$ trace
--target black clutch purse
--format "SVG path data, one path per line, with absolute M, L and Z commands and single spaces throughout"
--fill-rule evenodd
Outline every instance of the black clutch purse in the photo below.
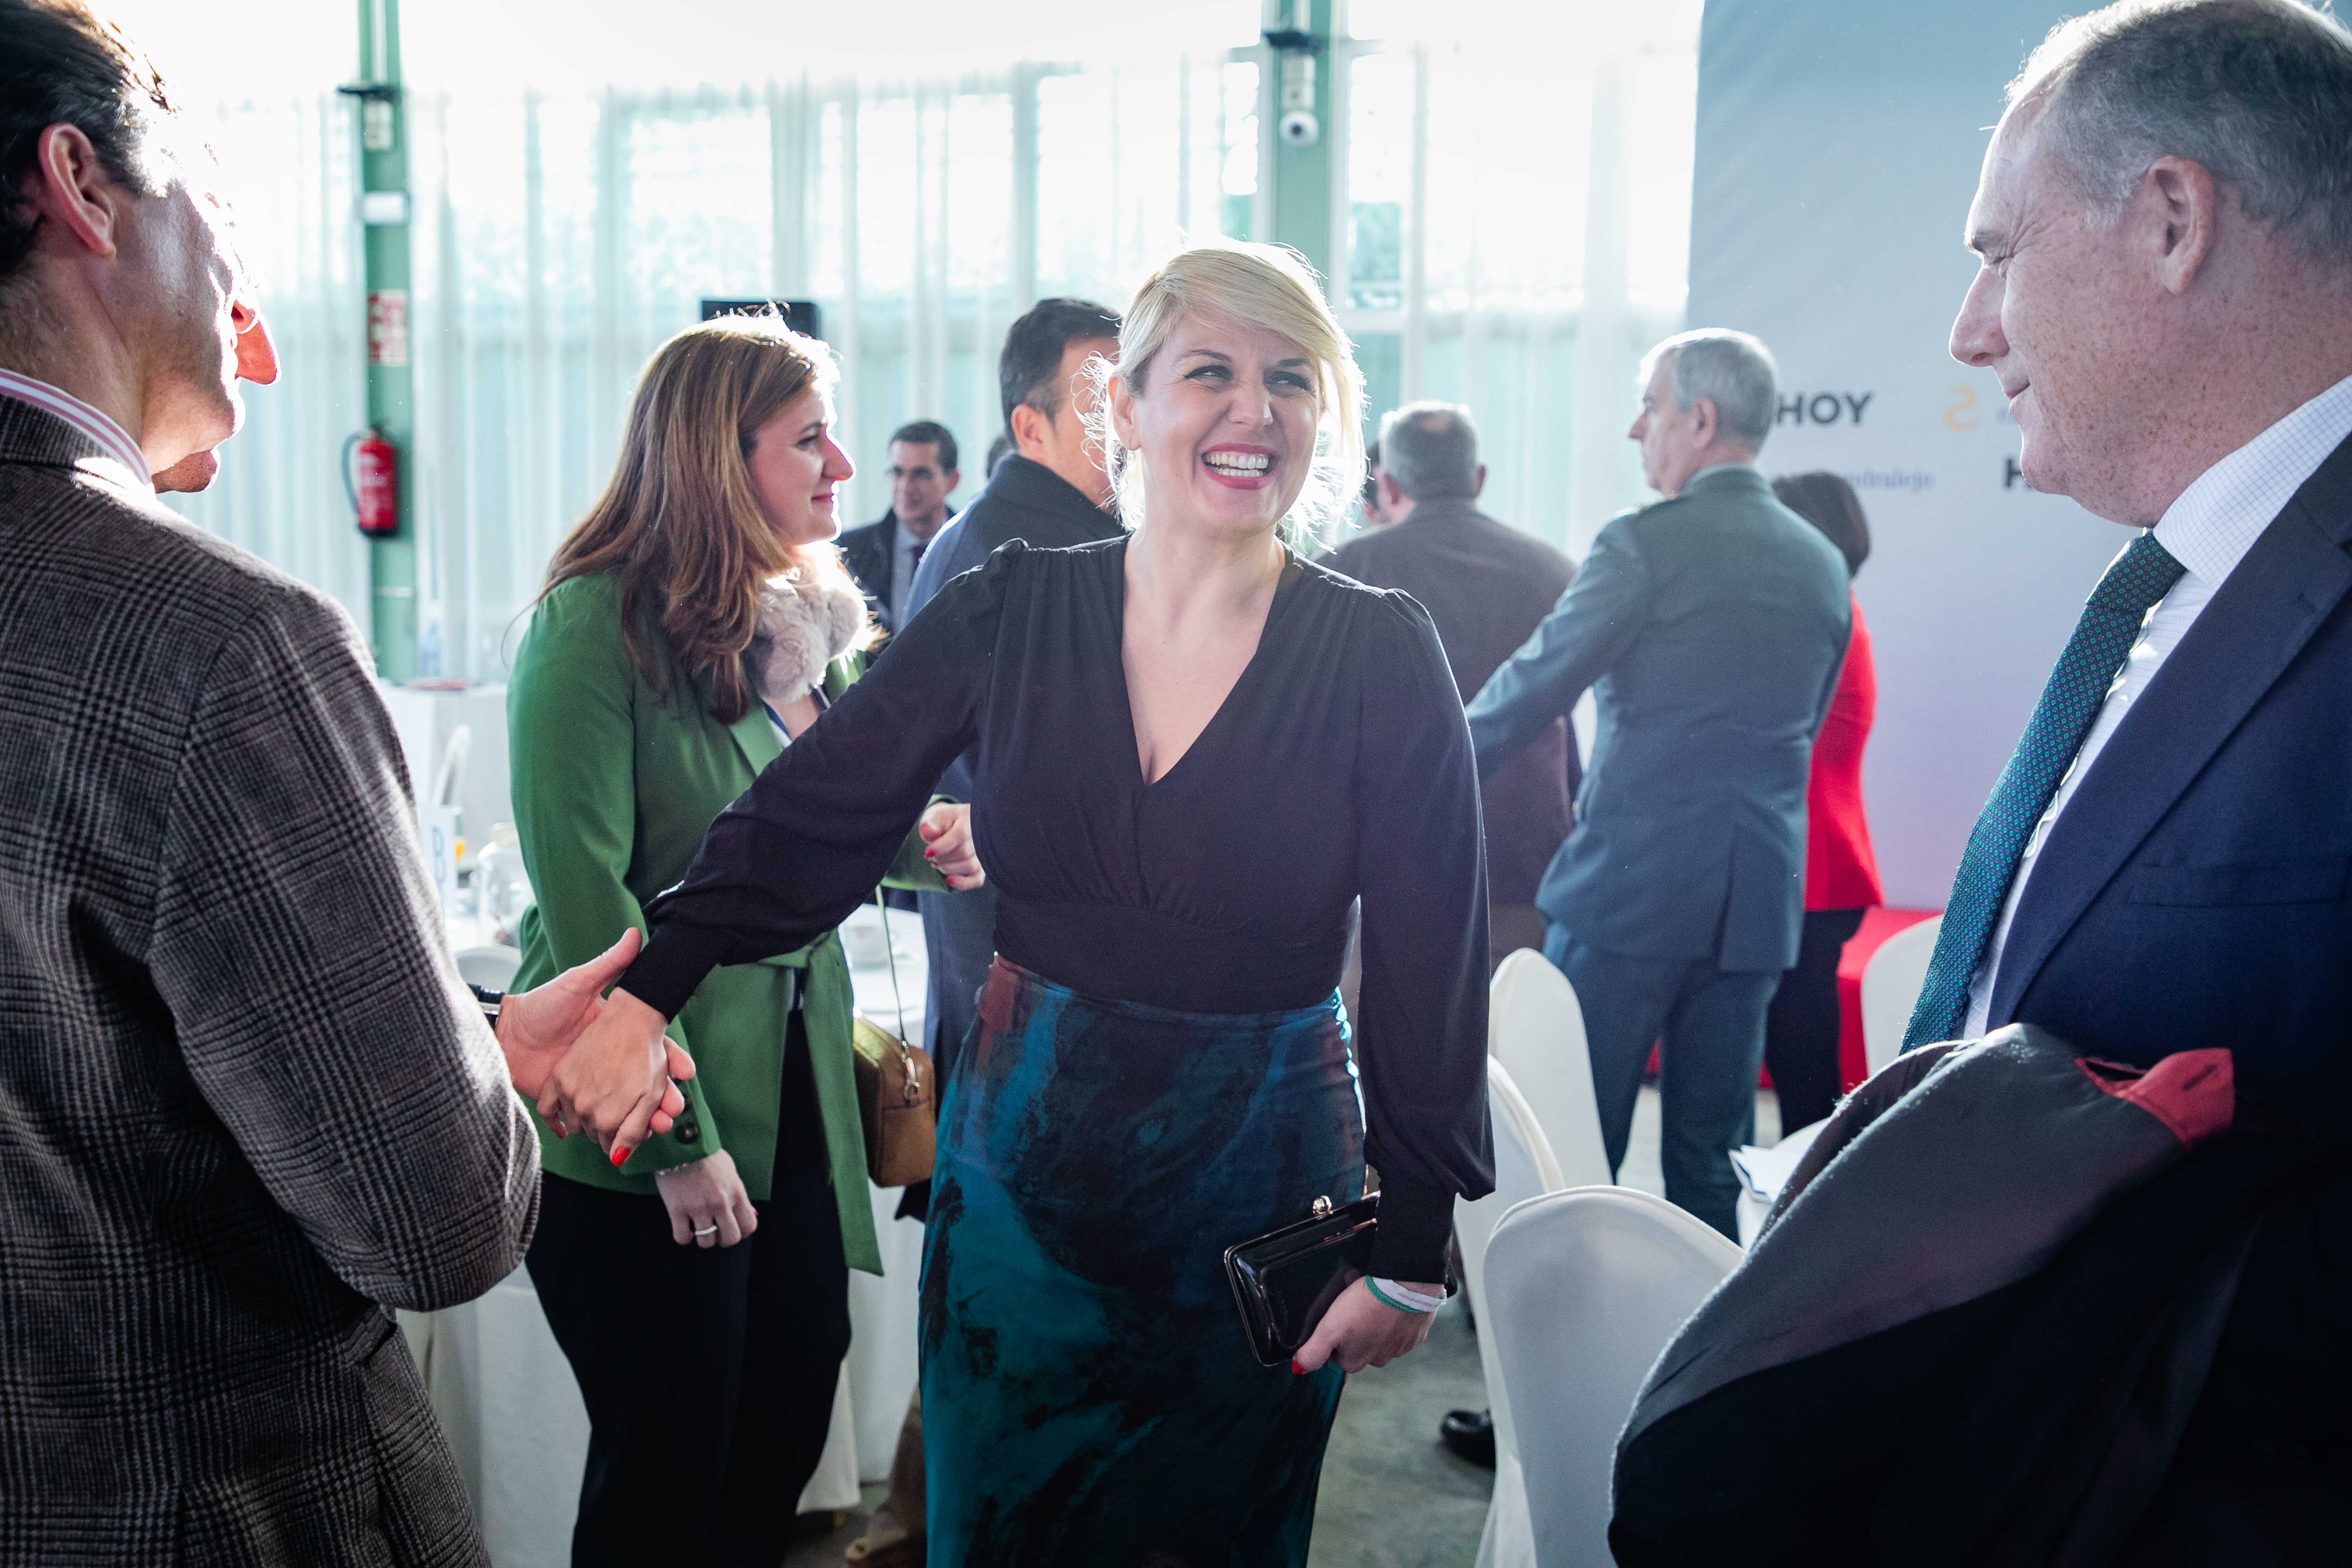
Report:
M 1378 1192 L 1335 1209 L 1328 1198 L 1317 1198 L 1311 1217 L 1239 1243 L 1223 1253 L 1224 1268 L 1252 1348 L 1260 1364 L 1272 1367 L 1291 1360 L 1341 1291 L 1368 1274 L 1378 1221 Z

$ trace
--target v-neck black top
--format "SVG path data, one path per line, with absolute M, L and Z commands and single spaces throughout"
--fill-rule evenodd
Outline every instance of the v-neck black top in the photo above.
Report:
M 715 822 L 685 880 L 647 905 L 654 936 L 622 984 L 665 1014 L 682 1005 L 709 968 L 794 950 L 846 917 L 872 890 L 950 760 L 976 745 L 972 834 L 997 900 L 997 947 L 1003 958 L 1086 995 L 1192 1012 L 1244 1015 L 1311 1006 L 1332 994 L 1345 957 L 1350 906 L 1361 898 L 1363 975 L 1355 1039 L 1367 1110 L 1367 1153 L 1386 1188 L 1377 1272 L 1436 1279 L 1454 1196 L 1492 1189 L 1486 1106 L 1486 906 L 1477 779 L 1460 700 L 1430 616 L 1413 599 L 1299 563 L 1277 587 L 1255 653 L 1199 738 L 1156 783 L 1142 779 L 1122 662 L 1126 538 L 1066 550 L 1006 546 L 944 587 L 849 689 Z

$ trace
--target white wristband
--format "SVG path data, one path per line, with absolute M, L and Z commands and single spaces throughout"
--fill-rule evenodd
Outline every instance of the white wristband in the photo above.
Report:
M 1444 1304 L 1444 1297 L 1441 1295 L 1433 1296 L 1389 1279 L 1367 1277 L 1367 1283 L 1376 1300 L 1396 1310 L 1423 1314 L 1434 1312 Z

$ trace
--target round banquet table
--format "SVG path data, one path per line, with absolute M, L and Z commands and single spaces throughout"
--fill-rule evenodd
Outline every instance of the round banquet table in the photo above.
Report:
M 490 1559 L 499 1568 L 561 1568 L 567 1563 L 588 1439 L 588 1420 L 571 1370 L 553 1339 L 526 1271 L 520 1268 L 476 1301 L 437 1312 L 398 1314 L 476 1509 Z M 917 1376 L 917 1284 L 923 1237 L 919 1223 L 894 1218 L 902 1190 L 868 1188 L 886 1273 L 850 1275 L 851 1344 L 843 1366 L 824 1455 L 798 1503 L 803 1512 L 856 1506 L 861 1481 L 884 1481 Z M 898 986 L 882 954 L 883 911 L 869 905 L 844 924 L 858 1012 L 915 1042 L 922 1038 L 928 967 L 919 916 L 895 910 L 887 916 Z M 478 939 L 469 921 L 451 919 L 452 944 L 464 950 Z

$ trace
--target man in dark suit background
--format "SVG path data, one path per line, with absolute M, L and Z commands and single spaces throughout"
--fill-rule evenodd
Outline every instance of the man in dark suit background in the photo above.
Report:
M 435 1309 L 479 1296 L 519 1265 L 538 1212 L 539 1145 L 508 1078 L 543 1076 L 635 952 L 635 939 L 502 1009 L 493 1036 L 458 977 L 418 847 L 399 748 L 352 626 L 332 601 L 188 524 L 157 501 L 155 489 L 203 489 L 243 413 L 236 380 L 274 381 L 277 364 L 229 238 L 208 155 L 186 138 L 154 68 L 76 0 L 0 0 L 0 1561 L 48 1565 L 131 1562 L 487 1563 L 463 1486 L 387 1306 Z
M 1374 481 L 1386 525 L 1363 534 L 1333 552 L 1325 564 L 1364 584 L 1408 592 L 1430 612 L 1460 691 L 1474 694 L 1529 637 L 1571 583 L 1575 567 L 1560 551 L 1477 510 L 1486 475 L 1471 412 L 1459 405 L 1423 401 L 1390 412 L 1381 422 Z M 1542 947 L 1545 922 L 1534 901 L 1544 872 L 1569 832 L 1580 767 L 1566 718 L 1560 716 L 1540 729 L 1523 752 L 1497 764 L 1482 781 L 1490 904 L 1490 952 L 1495 963 L 1521 947 Z
M 2020 433 L 2026 481 L 2138 531 L 2101 580 L 1967 847 L 1907 1044 L 1973 1036 L 2014 1021 L 2046 1026 L 2091 1057 L 2144 1065 L 2185 1049 L 2228 1047 L 2240 1095 L 2314 1133 L 2341 1159 L 2352 1114 L 2352 33 L 2293 0 L 2210 0 L 2163 7 L 2119 5 L 2063 25 L 2030 58 L 1988 150 L 1966 237 L 1982 261 L 1951 334 L 1953 355 L 1998 376 Z M 2340 1174 L 2273 1202 L 2246 1261 L 2213 1366 L 2133 1562 L 2352 1562 L 2352 1178 Z
M 894 431 L 887 447 L 890 506 L 878 521 L 843 532 L 838 541 L 845 563 L 879 623 L 891 631 L 902 625 L 913 582 L 926 550 L 950 517 L 949 501 L 960 481 L 957 440 L 945 426 L 930 420 L 917 420 Z
M 1548 923 L 1545 953 L 1574 984 L 1583 1014 L 1603 1135 L 1612 1170 L 1622 1163 L 1649 1047 L 1661 1041 L 1662 1161 L 1669 1199 L 1732 1236 L 1738 1184 L 1727 1155 L 1751 1136 L 1769 1001 L 1799 951 L 1810 747 L 1833 690 L 1851 626 L 1845 562 L 1821 532 L 1780 504 L 1753 462 L 1776 416 L 1776 373 L 1764 346 L 1745 333 L 1702 330 L 1665 340 L 1646 359 L 1641 414 L 1628 434 L 1641 444 L 1645 477 L 1666 500 L 1605 524 L 1557 609 L 1468 705 L 1481 775 L 1487 778 L 1592 688 L 1599 722 L 1574 825 L 1536 895 Z
M 1088 442 L 1087 421 L 1096 397 L 1093 380 L 1083 372 L 1090 360 L 1115 358 L 1120 316 L 1105 307 L 1083 300 L 1052 298 L 1034 306 L 1012 325 L 1000 357 L 1000 394 L 1013 449 L 992 473 L 981 495 L 939 533 L 918 571 L 905 613 L 910 620 L 950 578 L 981 564 L 1002 544 L 1016 538 L 1041 548 L 1066 547 L 1116 536 L 1121 525 L 1108 509 L 1111 484 Z M 942 1074 L 974 1017 L 976 994 L 993 956 L 994 894 L 983 889 L 952 895 L 919 894 L 930 962 L 927 1042 Z M 949 798 L 971 798 L 969 759 L 958 759 L 937 787 Z

